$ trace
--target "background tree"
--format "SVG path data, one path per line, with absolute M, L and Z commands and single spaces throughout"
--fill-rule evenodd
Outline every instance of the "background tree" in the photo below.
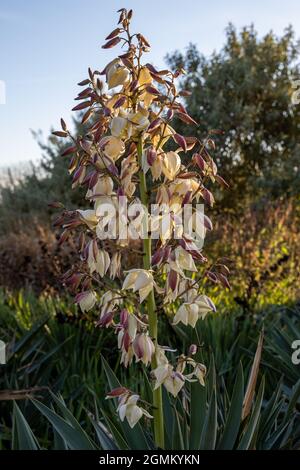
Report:
M 295 91 L 295 80 L 300 77 L 299 68 L 296 62 L 299 57 L 299 43 L 295 40 L 292 28 L 288 28 L 280 39 L 271 32 L 260 40 L 253 26 L 243 28 L 239 34 L 231 23 L 226 30 L 226 42 L 220 52 L 214 54 L 209 58 L 204 57 L 193 44 L 189 45 L 185 54 L 177 52 L 167 57 L 168 63 L 175 69 L 181 66 L 187 71 L 181 82 L 182 88 L 194 92 L 184 99 L 189 112 L 200 124 L 198 131 L 199 135 L 205 130 L 219 126 L 224 130 L 224 137 L 219 135 L 217 162 L 225 179 L 230 182 L 233 191 L 222 193 L 224 205 L 229 207 L 237 206 L 237 202 L 246 198 L 255 199 L 260 195 L 266 198 L 299 193 L 300 178 L 299 174 L 300 154 L 299 138 L 300 120 L 300 106 L 292 103 L 292 95 Z M 180 132 L 185 133 L 186 125 L 182 122 Z
M 32 164 L 31 171 L 23 177 L 16 180 L 11 174 L 10 179 L 10 184 L 0 187 L 0 228 L 1 226 L 0 234 L 10 231 L 15 231 L 24 230 L 24 222 L 27 227 L 34 221 L 48 225 L 53 211 L 48 204 L 54 201 L 60 201 L 69 207 L 78 207 L 82 202 L 82 193 L 79 187 L 72 191 L 70 187 L 71 178 L 68 171 L 69 160 L 61 156 L 65 150 L 66 146 L 62 141 L 52 134 L 44 141 L 41 131 L 33 132 L 34 139 L 36 139 L 41 149 L 42 156 L 40 161 L 37 165 Z M 83 127 L 81 123 L 81 117 L 73 119 L 74 134 L 78 135 L 83 131 Z

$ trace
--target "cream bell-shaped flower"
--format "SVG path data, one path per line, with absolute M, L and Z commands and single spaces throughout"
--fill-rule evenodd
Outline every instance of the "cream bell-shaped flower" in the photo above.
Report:
M 143 66 L 140 70 L 138 81 L 139 87 L 145 87 L 152 84 L 153 80 L 148 68 Z M 149 93 L 145 88 L 142 93 L 139 96 L 139 100 L 144 102 L 145 107 L 148 108 L 152 103 L 155 97 L 154 95 Z
M 201 193 L 202 192 L 198 191 L 200 185 L 199 184 L 194 178 L 190 178 L 188 179 L 176 179 L 172 184 L 171 186 L 173 193 L 177 194 L 184 197 L 187 193 L 191 193 L 192 197 L 195 193 L 197 201 L 201 197 Z
M 108 253 L 104 250 L 99 250 L 97 243 L 94 240 L 89 242 L 88 247 L 88 252 L 87 261 L 91 274 L 95 271 L 102 277 L 106 274 L 110 264 L 110 258 Z
M 157 368 L 152 371 L 152 375 L 154 376 L 155 380 L 154 390 L 161 386 L 163 384 L 169 393 L 176 397 L 184 385 L 185 379 L 183 375 L 180 371 L 175 371 L 172 365 L 168 361 L 165 355 L 164 349 L 159 346 L 155 350 L 156 361 L 158 365 Z
M 121 266 L 121 253 L 119 252 L 115 252 L 112 257 L 110 265 L 109 272 L 110 278 L 114 280 L 115 278 L 120 276 Z
M 199 318 L 199 308 L 197 304 L 196 303 L 188 304 L 185 303 L 180 306 L 173 320 L 173 325 L 175 325 L 181 322 L 185 325 L 189 325 L 193 327 L 194 328 Z
M 126 418 L 130 427 L 133 428 L 141 418 L 144 414 L 148 418 L 153 418 L 145 409 L 137 405 L 138 400 L 140 399 L 139 395 L 133 395 L 126 397 L 123 401 L 122 398 L 117 409 L 120 418 L 122 422 Z
M 205 386 L 205 381 L 204 381 L 206 374 L 207 371 L 206 366 L 200 363 L 194 363 L 194 368 L 193 372 L 185 376 L 185 378 L 189 381 L 193 381 L 194 378 L 199 381 L 199 383 L 203 386 Z
M 101 276 L 99 277 L 104 277 L 104 276 L 107 272 L 110 265 L 110 258 L 108 253 L 104 250 L 99 250 L 95 260 L 95 268 L 96 272 Z
M 137 330 L 137 321 L 134 315 L 133 314 L 129 314 L 128 319 L 128 323 L 126 328 L 123 328 L 119 331 L 118 336 L 118 348 L 121 349 L 124 345 L 124 341 L 123 341 L 125 331 L 128 335 L 128 340 L 131 344 L 133 342 L 136 336 Z M 126 344 L 125 347 L 127 349 Z
M 119 116 L 114 117 L 111 122 L 110 127 L 111 134 L 116 138 L 122 138 L 127 139 L 128 137 L 127 129 L 128 125 L 128 121 L 127 117 L 123 117 L 119 115 Z
M 97 236 L 100 240 L 104 240 L 108 238 L 117 238 L 117 221 L 119 206 L 117 198 L 105 195 L 106 196 L 100 196 L 95 198 L 95 202 L 94 206 L 98 221 L 96 228 L 96 232 Z
M 175 325 L 181 322 L 186 325 L 190 325 L 194 328 L 196 324 L 199 319 L 204 319 L 207 314 L 211 311 L 215 312 L 216 308 L 214 304 L 210 298 L 205 295 L 199 295 L 190 302 L 183 303 L 179 308 L 173 320 L 173 324 Z
M 148 118 L 149 114 L 147 110 L 140 108 L 138 112 L 134 113 L 129 113 L 128 116 L 129 123 L 132 125 L 132 129 L 130 135 L 131 136 L 133 136 L 145 129 L 149 126 L 150 122 Z
M 135 173 L 139 170 L 139 166 L 136 159 L 135 155 L 130 155 L 124 159 L 123 160 L 121 164 L 121 169 L 120 178 L 122 185 L 122 187 L 124 191 L 126 196 L 129 197 L 133 196 L 134 193 L 136 188 L 136 184 L 132 182 L 132 178 Z
M 122 289 L 132 289 L 134 292 L 139 291 L 140 303 L 142 303 L 153 289 L 154 285 L 154 281 L 153 277 L 151 273 L 145 270 L 141 269 L 131 269 L 128 273 L 124 281 Z
M 101 176 L 96 184 L 93 188 L 88 190 L 86 196 L 87 198 L 91 198 L 96 195 L 111 195 L 113 192 L 113 181 L 111 177 L 106 175 L 105 176 Z
M 106 66 L 106 79 L 108 86 L 109 89 L 122 85 L 128 81 L 129 77 L 129 70 L 125 67 L 121 65 L 121 61 L 119 59 L 115 59 Z
M 101 314 L 101 315 L 105 314 L 108 310 L 112 310 L 121 303 L 120 295 L 116 292 L 115 291 L 107 290 L 102 296 L 100 300 Z
M 128 99 L 125 100 L 123 105 L 116 109 L 115 110 L 114 106 L 120 99 L 124 97 L 124 94 L 122 93 L 114 93 L 116 94 L 112 94 L 111 98 L 108 99 L 105 106 L 114 114 L 112 115 L 118 115 L 118 114 L 120 111 L 128 106 Z
M 184 385 L 185 379 L 183 375 L 179 372 L 174 370 L 173 366 L 169 364 L 168 365 L 162 364 L 164 365 L 160 365 L 155 369 L 152 372 L 156 380 L 154 390 L 163 384 L 169 393 L 176 397 Z
M 152 142 L 153 146 L 162 149 L 163 147 L 170 138 L 173 134 L 174 136 L 175 131 L 172 127 L 168 125 L 162 124 L 159 129 L 160 129 L 160 133 L 159 131 L 154 137 L 153 135 Z
M 82 221 L 92 230 L 94 230 L 96 227 L 98 223 L 98 218 L 96 214 L 95 210 L 91 209 L 87 210 L 77 210 L 77 211 L 79 214 Z
M 78 294 L 75 300 L 79 305 L 81 309 L 82 312 L 86 312 L 92 309 L 94 306 L 97 300 L 96 295 L 94 291 L 85 291 L 87 292 L 82 292 Z
M 163 160 L 161 155 L 159 154 L 158 153 L 156 160 L 155 160 L 150 168 L 152 174 L 153 180 L 154 181 L 158 180 L 161 177 L 162 171 Z
M 193 272 L 197 272 L 197 269 L 194 262 L 192 255 L 185 250 L 180 246 L 178 246 L 175 250 L 175 260 L 170 259 L 169 263 L 170 267 L 184 277 L 184 273 L 183 270 L 191 271 Z
M 199 315 L 201 319 L 204 319 L 207 314 L 212 311 L 212 312 L 216 312 L 216 308 L 213 302 L 208 296 L 205 295 L 201 295 L 197 297 L 196 302 L 199 308 Z
M 121 362 L 126 368 L 131 364 L 134 354 L 132 344 L 136 336 L 137 328 L 137 321 L 134 315 L 130 314 L 128 318 L 127 326 L 121 329 L 118 334 L 118 347 L 121 351 Z
M 173 180 L 179 171 L 181 166 L 181 161 L 180 156 L 175 152 L 171 151 L 166 153 L 163 156 L 162 167 L 162 171 L 166 178 L 170 180 Z
M 113 161 L 116 161 L 125 151 L 125 145 L 123 141 L 118 136 L 112 135 L 110 136 L 106 136 L 102 138 L 99 144 L 101 149 L 102 149 L 104 155 Z M 106 162 L 100 159 L 98 162 L 101 168 L 105 167 Z

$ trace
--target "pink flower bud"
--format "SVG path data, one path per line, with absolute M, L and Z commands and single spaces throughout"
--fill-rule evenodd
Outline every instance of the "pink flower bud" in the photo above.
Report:
M 117 167 L 112 163 L 111 163 L 108 165 L 108 169 L 111 174 L 115 176 L 118 176 L 119 174 Z
M 155 161 L 157 157 L 157 153 L 155 149 L 152 147 L 147 150 L 147 161 L 150 167 L 151 166 L 152 166 Z
M 192 198 L 192 191 L 188 191 L 185 195 L 182 202 L 182 206 L 186 205 L 184 204 L 189 204 L 191 202 Z
M 141 361 L 146 365 L 151 362 L 152 357 L 155 351 L 155 348 L 153 342 L 149 336 L 149 335 L 145 333 L 140 333 L 142 334 L 138 334 L 132 344 L 134 355 L 135 353 L 136 361 Z
M 125 394 L 126 393 L 128 393 L 128 389 L 124 387 L 120 387 L 116 388 L 107 393 L 107 397 L 118 397 Z
M 112 323 L 114 315 L 114 312 L 110 311 L 112 312 L 107 312 L 102 315 L 96 324 L 96 326 L 98 326 L 102 328 L 106 327 L 107 328 Z
M 119 98 L 116 102 L 113 107 L 114 107 L 114 109 L 121 107 L 125 102 L 127 98 L 125 97 L 127 96 L 123 96 Z
M 151 262 L 152 266 L 158 265 L 163 260 L 164 256 L 164 249 L 162 248 L 160 248 L 153 254 Z
M 124 189 L 121 187 L 119 188 L 118 188 L 117 192 L 117 196 L 120 197 L 124 197 L 125 195 Z
M 175 270 L 171 270 L 168 275 L 168 284 L 171 289 L 171 290 L 175 291 L 177 286 L 178 279 L 178 275 Z
M 189 350 L 189 356 L 195 355 L 197 352 L 197 346 L 195 344 L 191 344 L 193 345 L 190 345 Z
M 200 154 L 197 153 L 193 155 L 193 160 L 200 169 L 201 171 L 205 171 L 206 163 L 205 161 Z
M 147 130 L 149 132 L 153 131 L 154 130 L 161 124 L 161 119 L 159 118 L 157 118 L 151 122 Z
M 129 315 L 127 310 L 126 309 L 122 309 L 120 313 L 120 323 L 121 325 L 124 329 L 128 327 L 128 317 Z
M 130 344 L 131 344 L 131 339 L 129 334 L 127 330 L 126 332 L 125 330 L 122 341 L 122 347 L 126 350 L 124 351 L 128 352 Z
M 208 189 L 204 188 L 201 193 L 204 200 L 210 207 L 213 207 L 215 200 L 213 195 Z
M 188 151 L 187 150 L 187 144 L 185 138 L 179 134 L 175 133 L 173 136 L 174 141 L 181 147 L 184 152 Z

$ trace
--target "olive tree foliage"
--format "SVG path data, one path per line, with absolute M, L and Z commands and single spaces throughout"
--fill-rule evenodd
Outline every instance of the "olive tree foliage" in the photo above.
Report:
M 184 67 L 186 74 L 181 81 L 182 88 L 193 92 L 184 100 L 188 110 L 200 124 L 198 131 L 199 135 L 207 129 L 219 126 L 225 133 L 218 138 L 218 150 L 217 163 L 225 179 L 231 180 L 231 192 L 222 193 L 224 206 L 237 208 L 238 204 L 248 198 L 252 200 L 291 195 L 299 193 L 300 181 L 299 173 L 300 159 L 299 133 L 300 129 L 300 71 L 297 62 L 299 58 L 299 44 L 291 27 L 287 28 L 283 36 L 278 38 L 272 31 L 260 39 L 253 26 L 243 28 L 239 33 L 231 24 L 227 27 L 225 44 L 220 51 L 207 58 L 199 52 L 195 45 L 190 44 L 184 54 L 178 51 L 168 56 L 167 61 L 172 68 Z M 179 132 L 184 132 L 185 124 L 181 122 Z

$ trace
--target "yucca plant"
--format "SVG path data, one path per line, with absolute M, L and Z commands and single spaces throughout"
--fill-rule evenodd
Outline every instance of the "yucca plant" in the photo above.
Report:
M 124 51 L 106 65 L 102 72 L 89 70 L 89 77 L 78 84 L 84 88 L 75 99 L 81 102 L 74 107 L 74 111 L 84 111 L 83 122 L 88 130 L 82 135 L 73 136 L 62 118 L 60 130 L 53 135 L 71 140 L 71 146 L 64 151 L 63 156 L 70 158 L 69 170 L 73 177 L 73 187 L 81 186 L 87 190 L 86 197 L 90 204 L 88 209 L 71 211 L 58 204 L 53 205 L 64 209 L 55 224 L 63 229 L 59 242 L 64 243 L 73 232 L 78 234 L 78 250 L 81 256 L 64 276 L 64 283 L 77 293 L 76 301 L 83 312 L 97 308 L 101 312 L 96 326 L 113 329 L 117 333 L 122 365 L 129 367 L 134 359 L 151 368 L 149 378 L 152 394 L 148 404 L 137 392 L 122 385 L 107 392 L 107 398 L 117 400 L 119 417 L 134 428 L 142 417 L 153 422 L 155 446 L 165 448 L 163 388 L 174 397 L 190 382 L 198 381 L 205 387 L 206 366 L 195 360 L 198 345 L 192 344 L 171 363 L 168 357 L 173 345 L 163 345 L 158 320 L 165 314 L 174 325 L 181 323 L 193 327 L 208 314 L 216 311 L 214 303 L 205 293 L 206 282 L 211 282 L 229 288 L 228 276 L 229 270 L 222 260 L 210 264 L 202 251 L 206 230 L 212 230 L 212 223 L 203 210 L 204 202 L 208 208 L 214 204 L 214 198 L 209 188 L 213 183 L 229 187 L 221 176 L 212 156 L 216 146 L 213 137 L 221 130 L 213 129 L 202 139 L 178 134 L 172 125 L 176 118 L 193 126 L 198 125 L 183 106 L 181 99 L 187 92 L 177 90 L 176 81 L 185 71 L 158 70 L 152 65 L 144 62 L 144 55 L 150 50 L 150 43 L 141 33 L 131 33 L 132 10 L 121 8 L 117 27 L 106 38 L 103 48 L 108 50 L 120 44 Z M 140 256 L 134 268 L 124 273 L 122 269 L 128 248 L 137 252 Z
M 285 389 L 287 393 L 291 393 L 291 390 L 299 378 L 300 368 L 300 314 L 299 307 L 295 306 L 296 307 L 283 308 L 276 325 L 271 330 L 267 338 L 264 356 L 264 364 L 269 368 L 272 373 L 280 371 L 280 374 L 284 375 Z

